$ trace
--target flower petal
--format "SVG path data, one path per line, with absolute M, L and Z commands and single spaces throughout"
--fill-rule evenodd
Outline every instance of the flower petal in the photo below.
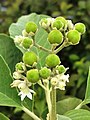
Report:
M 33 94 L 29 93 L 28 92 L 27 97 L 32 100 L 32 95 Z

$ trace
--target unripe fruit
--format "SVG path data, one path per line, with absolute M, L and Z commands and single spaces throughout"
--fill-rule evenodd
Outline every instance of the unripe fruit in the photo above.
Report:
M 52 25 L 53 30 L 55 27 L 58 31 L 59 30 L 65 25 L 59 20 L 55 20 Z
M 65 73 L 66 72 L 66 68 L 62 65 L 59 66 L 58 67 L 57 65 L 56 70 L 58 70 L 59 74 Z
M 48 41 L 52 44 L 61 44 L 63 40 L 63 36 L 61 32 L 58 30 L 52 30 L 48 35 Z
M 79 32 L 76 30 L 70 30 L 67 34 L 68 41 L 74 45 L 78 44 L 80 40 L 81 36 Z
M 46 57 L 46 61 L 45 61 L 47 66 L 51 68 L 55 67 L 61 63 L 60 60 L 60 58 L 55 54 L 50 54 Z
M 82 34 L 84 34 L 86 30 L 86 28 L 84 24 L 82 23 L 76 23 L 75 25 L 75 29 Z
M 33 65 L 35 61 L 36 63 L 37 61 L 37 56 L 34 52 L 30 51 L 26 52 L 25 53 L 23 56 L 23 62 L 28 65 Z
M 16 70 L 23 70 L 22 64 L 21 63 L 17 63 L 15 66 Z
M 29 46 L 32 45 L 33 41 L 33 40 L 27 37 L 28 38 L 25 38 L 22 42 L 23 47 L 27 49 L 31 47 Z
M 41 69 L 39 72 L 41 77 L 45 79 L 47 79 L 50 75 L 51 72 L 50 69 L 49 69 L 46 67 L 42 68 Z
M 15 66 L 16 70 L 17 71 L 21 73 L 23 73 L 26 69 L 25 64 L 21 62 L 19 64 L 18 62 Z
M 36 32 L 38 27 L 37 26 L 34 22 L 30 22 L 26 23 L 25 29 L 27 33 L 33 32 L 34 34 Z
M 39 73 L 37 69 L 32 69 L 28 71 L 27 72 L 26 76 L 29 82 L 34 83 L 38 82 L 39 78 Z
M 64 25 L 64 27 L 67 23 L 67 20 L 63 17 L 57 17 L 56 20 L 60 20 Z

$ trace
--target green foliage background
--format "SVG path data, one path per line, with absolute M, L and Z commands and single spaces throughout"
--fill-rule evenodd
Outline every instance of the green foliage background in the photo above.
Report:
M 68 95 L 76 97 L 83 99 L 85 94 L 86 84 L 87 75 L 88 69 L 90 65 L 90 24 L 90 0 L 0 0 L 0 33 L 7 33 L 8 35 L 8 29 L 10 25 L 12 22 L 16 22 L 19 17 L 23 15 L 29 14 L 33 12 L 35 12 L 39 14 L 45 14 L 54 17 L 60 16 L 60 15 L 65 17 L 67 19 L 71 19 L 74 23 L 77 22 L 82 22 L 86 25 L 87 29 L 86 33 L 82 38 L 79 44 L 75 46 L 71 46 L 67 48 L 66 48 L 59 53 L 57 54 L 60 56 L 62 63 L 63 64 L 67 67 L 69 67 L 70 81 L 68 85 L 67 86 L 66 91 L 62 92 L 59 91 L 60 94 L 57 96 L 57 100 L 60 100 L 64 98 L 66 94 L 67 95 Z M 14 112 L 14 108 L 9 108 L 12 114 L 11 115 L 8 114 L 8 111 L 5 107 L 5 110 L 3 107 L 3 110 L 7 116 L 7 113 L 9 117 L 11 117 L 12 120 L 17 120 L 18 116 L 16 119 L 14 115 L 14 119 L 13 117 L 13 113 L 14 114 L 18 114 L 22 115 L 22 113 L 19 109 L 17 113 L 15 110 L 15 113 Z M 25 117 L 25 113 L 23 116 L 23 119 L 27 118 Z M 0 111 L 2 111 L 1 109 Z M 21 119 L 20 117 L 19 119 Z

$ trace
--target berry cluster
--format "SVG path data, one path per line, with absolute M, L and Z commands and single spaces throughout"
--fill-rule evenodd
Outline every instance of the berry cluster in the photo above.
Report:
M 38 27 L 35 23 L 31 21 L 26 23 L 25 29 L 22 32 L 22 36 L 16 36 L 14 40 L 16 44 L 24 48 L 26 51 L 23 55 L 23 59 L 22 57 L 23 62 L 17 63 L 15 67 L 16 69 L 16 70 L 13 74 L 13 76 L 15 80 L 11 85 L 11 87 L 18 87 L 18 88 L 20 91 L 19 95 L 21 96 L 21 100 L 23 100 L 26 96 L 31 99 L 32 99 L 32 94 L 30 94 L 35 92 L 29 88 L 34 84 L 38 83 L 40 86 L 46 90 L 48 84 L 48 88 L 51 89 L 53 85 L 55 87 L 53 88 L 58 88 L 61 90 L 65 90 L 66 82 L 69 82 L 69 77 L 68 73 L 66 76 L 65 74 L 68 68 L 65 68 L 61 63 L 60 58 L 55 54 L 58 52 L 63 48 L 69 45 L 75 45 L 79 43 L 80 39 L 82 34 L 84 34 L 86 29 L 84 24 L 82 23 L 77 23 L 74 25 L 71 20 L 67 20 L 61 16 L 54 19 L 55 18 L 45 18 L 41 19 L 40 24 L 40 26 L 44 28 L 48 33 L 48 35 L 47 39 L 51 45 L 52 46 L 50 50 L 47 49 L 40 45 L 36 43 L 34 38 L 36 33 L 38 32 Z M 37 68 L 37 63 L 39 60 L 37 54 L 29 49 L 33 46 L 34 46 L 45 51 L 49 53 L 45 60 L 45 66 L 40 69 Z

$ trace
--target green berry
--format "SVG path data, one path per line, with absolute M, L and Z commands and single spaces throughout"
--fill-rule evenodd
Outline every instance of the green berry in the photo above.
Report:
M 37 25 L 33 22 L 29 22 L 27 23 L 26 24 L 25 29 L 27 33 L 33 32 L 34 34 L 37 30 Z
M 57 28 L 55 29 L 59 30 L 65 25 L 59 20 L 55 20 L 52 25 L 52 28 Z
M 29 46 L 32 45 L 33 41 L 32 39 L 27 37 L 28 38 L 25 38 L 22 42 L 23 47 L 27 49 L 31 47 Z
M 67 34 L 68 41 L 74 45 L 78 44 L 80 40 L 81 36 L 79 32 L 76 30 L 70 30 Z
M 84 34 L 86 30 L 86 28 L 84 24 L 82 23 L 76 23 L 75 25 L 75 29 L 82 34 Z
M 46 67 L 42 68 L 41 69 L 39 72 L 41 77 L 45 79 L 47 79 L 50 75 L 51 72 L 50 69 L 49 69 Z
M 27 72 L 26 76 L 29 81 L 29 82 L 34 83 L 38 82 L 39 78 L 39 73 L 37 69 L 32 69 L 28 71 Z
M 56 70 L 58 70 L 59 74 L 65 73 L 66 72 L 66 68 L 62 65 L 59 66 L 58 67 L 57 65 Z
M 62 33 L 58 30 L 52 30 L 48 35 L 48 41 L 52 44 L 61 44 L 63 41 L 63 37 Z
M 55 54 L 50 54 L 46 57 L 46 61 L 45 61 L 47 66 L 51 68 L 55 67 L 61 63 L 60 60 L 60 58 Z
M 30 51 L 26 52 L 25 53 L 23 56 L 23 62 L 28 65 L 33 65 L 35 61 L 36 63 L 37 61 L 37 56 L 34 52 Z
M 57 17 L 56 20 L 60 20 L 64 25 L 64 27 L 67 23 L 67 20 L 63 17 Z

